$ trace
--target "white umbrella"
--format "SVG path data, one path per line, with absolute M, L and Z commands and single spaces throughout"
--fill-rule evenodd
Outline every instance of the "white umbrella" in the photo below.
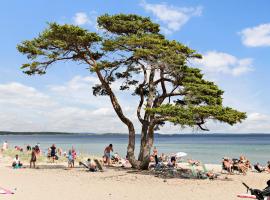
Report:
M 179 158 L 187 156 L 187 153 L 183 152 L 179 152 L 174 155 Z

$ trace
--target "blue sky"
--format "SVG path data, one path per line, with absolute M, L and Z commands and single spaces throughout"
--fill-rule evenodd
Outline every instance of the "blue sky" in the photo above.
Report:
M 19 68 L 22 63 L 26 62 L 26 58 L 17 52 L 16 45 L 23 40 L 33 38 L 46 27 L 46 22 L 53 22 L 75 24 L 96 32 L 96 17 L 102 14 L 133 13 L 150 17 L 154 21 L 160 24 L 163 32 L 168 38 L 177 40 L 195 49 L 204 56 L 203 61 L 192 63 L 201 69 L 207 78 L 216 82 L 225 91 L 224 98 L 224 104 L 247 112 L 248 116 L 244 123 L 232 127 L 223 124 L 209 122 L 208 126 L 212 132 L 228 132 L 232 133 L 251 132 L 270 132 L 270 97 L 268 84 L 270 69 L 270 16 L 269 12 L 270 2 L 266 0 L 253 1 L 237 0 L 216 1 L 208 0 L 179 0 L 161 1 L 157 0 L 133 1 L 120 0 L 110 1 L 95 0 L 87 1 L 78 0 L 38 1 L 29 0 L 25 1 L 3 0 L 0 4 L 0 50 L 0 130 L 21 131 L 43 131 L 110 132 L 126 132 L 125 128 L 115 116 L 108 99 L 101 97 L 96 98 L 91 95 L 91 85 L 97 82 L 96 78 L 89 74 L 85 68 L 74 63 L 63 63 L 53 66 L 46 75 L 29 77 L 22 73 Z M 132 119 L 136 120 L 134 113 L 136 100 L 119 93 L 119 100 L 123 103 L 125 111 Z M 192 132 L 197 131 L 192 129 L 180 129 L 169 124 L 161 130 L 166 133 Z M 108 121 L 108 126 L 104 126 L 104 120 Z

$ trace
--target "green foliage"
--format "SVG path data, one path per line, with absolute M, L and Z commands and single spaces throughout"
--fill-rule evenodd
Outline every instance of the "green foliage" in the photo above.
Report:
M 117 80 L 122 82 L 119 90 L 133 90 L 133 94 L 140 96 L 140 102 L 138 105 L 138 118 L 141 114 L 140 106 L 145 106 L 144 121 L 154 120 L 157 125 L 161 125 L 168 121 L 185 126 L 198 126 L 203 129 L 201 125 L 209 119 L 217 120 L 232 125 L 246 118 L 246 114 L 227 107 L 222 107 L 222 98 L 223 92 L 212 82 L 205 80 L 200 70 L 189 66 L 190 60 L 203 58 L 196 51 L 177 41 L 165 39 L 165 36 L 159 33 L 159 25 L 147 18 L 136 15 L 126 15 L 124 14 L 112 15 L 105 15 L 98 17 L 98 26 L 104 31 L 103 34 L 92 33 L 77 26 L 69 25 L 60 25 L 53 23 L 36 38 L 22 42 L 17 48 L 21 53 L 25 54 L 31 63 L 24 64 L 22 68 L 28 75 L 37 74 L 45 74 L 47 67 L 58 61 L 69 60 L 87 64 L 92 72 L 100 72 L 106 84 L 110 85 Z M 110 91 L 104 87 L 104 82 L 93 86 L 93 95 L 108 95 Z
M 179 124 L 184 127 L 187 126 L 193 127 L 204 123 L 204 120 L 209 119 L 216 120 L 233 125 L 241 121 L 246 118 L 246 114 L 233 109 L 228 107 L 223 107 L 218 105 L 210 106 L 203 106 L 185 105 L 187 106 L 179 105 L 166 104 L 156 108 L 154 108 L 150 109 L 150 112 L 154 113 L 159 115 L 162 120 L 165 119 L 173 123 L 178 124 Z
M 92 51 L 90 56 L 88 51 L 92 46 L 101 41 L 101 37 L 98 34 L 89 32 L 88 31 L 77 26 L 69 25 L 61 25 L 54 23 L 50 23 L 48 28 L 41 33 L 38 37 L 31 40 L 27 40 L 23 42 L 17 46 L 18 51 L 26 55 L 28 59 L 33 62 L 23 64 L 21 68 L 26 71 L 23 71 L 29 75 L 36 74 L 44 74 L 48 66 L 58 61 L 70 60 L 75 61 L 83 61 L 91 56 L 91 57 L 95 59 L 99 59 L 102 55 L 97 51 Z
M 159 25 L 152 22 L 151 22 L 150 18 L 147 18 L 132 14 L 127 15 L 123 14 L 120 14 L 111 16 L 107 14 L 104 15 L 99 17 L 97 22 L 99 27 L 114 34 L 125 35 L 137 34 L 148 33 L 158 33 L 159 31 Z

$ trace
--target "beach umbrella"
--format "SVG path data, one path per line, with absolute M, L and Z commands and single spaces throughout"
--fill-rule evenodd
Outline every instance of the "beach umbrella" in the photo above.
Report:
M 187 156 L 187 153 L 183 152 L 179 152 L 174 155 L 179 158 Z

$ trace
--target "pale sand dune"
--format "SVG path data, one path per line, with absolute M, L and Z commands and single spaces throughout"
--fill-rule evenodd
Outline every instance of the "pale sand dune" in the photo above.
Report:
M 245 188 L 241 185 L 241 180 L 253 187 L 264 188 L 266 180 L 270 179 L 270 174 L 263 173 L 261 174 L 249 172 L 247 176 L 237 175 L 230 176 L 234 181 L 187 180 L 179 179 L 168 179 L 165 183 L 164 180 L 153 176 L 127 173 L 122 170 L 109 169 L 102 173 L 100 172 L 95 173 L 87 172 L 84 169 L 78 168 L 70 170 L 58 169 L 11 169 L 8 165 L 8 161 L 2 159 L 0 163 L 0 175 L 1 179 L 0 186 L 5 188 L 12 189 L 17 188 L 14 195 L 1 195 L 0 199 L 21 200 L 54 200 L 58 199 L 69 200 L 99 200 L 108 199 L 121 200 L 125 199 L 144 200 L 178 199 L 185 200 L 229 200 L 237 199 L 236 194 L 245 192 Z M 207 165 L 208 168 L 219 169 L 216 165 Z

